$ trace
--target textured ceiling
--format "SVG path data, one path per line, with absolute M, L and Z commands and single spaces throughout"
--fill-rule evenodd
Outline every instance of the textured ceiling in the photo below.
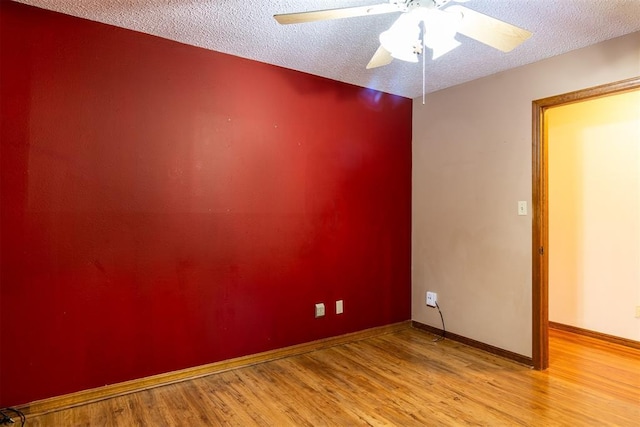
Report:
M 390 27 L 399 13 L 281 26 L 271 17 L 275 14 L 385 3 L 383 0 L 227 0 L 18 0 L 23 3 L 154 35 L 184 43 L 309 73 L 414 99 L 422 94 L 422 65 L 395 60 L 385 67 L 368 70 L 364 67 L 379 46 L 378 35 Z M 464 6 L 531 31 L 533 36 L 510 53 L 503 53 L 460 35 L 456 36 L 463 45 L 435 61 L 426 60 L 426 93 L 431 92 L 501 71 L 533 62 L 605 40 L 640 30 L 640 0 L 469 0 Z

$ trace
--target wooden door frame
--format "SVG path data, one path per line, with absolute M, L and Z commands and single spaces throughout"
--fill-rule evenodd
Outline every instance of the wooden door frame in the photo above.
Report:
M 549 108 L 614 94 L 640 89 L 640 76 L 633 78 L 538 100 L 533 101 L 532 179 L 532 202 L 533 206 L 532 231 L 532 321 L 533 331 L 532 356 L 534 368 L 540 370 L 546 369 L 549 365 L 548 342 L 548 236 L 548 144 L 544 119 L 545 112 Z

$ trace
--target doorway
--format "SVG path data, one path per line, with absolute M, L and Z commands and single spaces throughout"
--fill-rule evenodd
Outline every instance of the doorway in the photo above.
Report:
M 533 223 L 532 230 L 532 326 L 533 330 L 532 357 L 535 370 L 545 370 L 549 365 L 549 346 L 548 327 L 549 323 L 548 250 L 549 235 L 548 230 L 549 219 L 548 214 L 548 145 L 545 122 L 545 111 L 550 108 L 591 99 L 634 90 L 640 88 L 640 77 L 621 81 L 534 101 L 533 106 L 532 180 Z

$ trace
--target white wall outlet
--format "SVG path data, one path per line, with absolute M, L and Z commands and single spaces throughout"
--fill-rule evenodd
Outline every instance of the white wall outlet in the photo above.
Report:
M 343 307 L 343 300 L 337 300 L 335 306 L 336 314 L 342 314 L 344 310 Z
M 636 310 L 635 315 L 636 318 L 640 318 L 640 306 L 636 306 Z
M 527 206 L 527 202 L 525 201 L 518 201 L 518 215 L 522 216 L 526 216 L 528 212 Z
M 316 304 L 315 305 L 315 316 L 316 318 L 325 316 L 325 307 L 324 303 L 318 303 Z
M 426 304 L 431 307 L 436 307 L 437 299 L 437 293 L 428 291 L 426 294 Z

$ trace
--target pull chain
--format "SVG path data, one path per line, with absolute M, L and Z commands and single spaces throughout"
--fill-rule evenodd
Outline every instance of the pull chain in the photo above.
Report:
M 422 104 L 425 105 L 425 73 L 426 75 L 425 68 L 425 54 L 424 49 L 423 47 L 422 56 L 422 90 L 423 94 L 422 99 Z
M 426 70 L 425 61 L 425 56 L 426 58 L 425 49 L 426 47 L 424 43 L 424 33 L 426 30 L 426 25 L 423 21 L 423 28 L 421 44 L 422 56 L 422 104 L 425 105 L 425 94 L 426 90 L 425 79 Z

